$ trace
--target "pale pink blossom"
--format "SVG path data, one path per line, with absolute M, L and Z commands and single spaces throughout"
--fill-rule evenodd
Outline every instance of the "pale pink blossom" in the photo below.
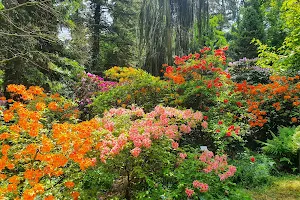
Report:
M 201 124 L 201 126 L 205 129 L 209 128 L 208 127 L 208 123 L 205 121 L 204 120 Z
M 187 188 L 186 187 L 185 192 L 188 197 L 190 197 L 194 194 L 194 190 Z
M 141 152 L 141 149 L 138 147 L 136 147 L 130 151 L 131 153 L 134 157 L 138 157 Z
M 172 148 L 174 149 L 178 149 L 179 145 L 177 142 L 173 141 L 172 142 Z
M 179 155 L 181 159 L 185 159 L 187 156 L 187 154 L 185 153 L 180 153 Z

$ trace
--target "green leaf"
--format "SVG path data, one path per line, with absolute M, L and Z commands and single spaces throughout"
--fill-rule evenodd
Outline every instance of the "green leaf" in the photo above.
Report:
M 5 8 L 3 4 L 2 3 L 1 1 L 0 4 L 0 10 L 4 9 Z

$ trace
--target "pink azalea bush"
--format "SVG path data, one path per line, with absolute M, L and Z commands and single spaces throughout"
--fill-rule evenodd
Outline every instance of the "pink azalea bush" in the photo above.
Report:
M 180 145 L 180 140 L 182 136 L 188 134 L 199 124 L 204 123 L 202 113 L 198 111 L 186 110 L 180 110 L 170 107 L 156 106 L 152 112 L 145 113 L 143 109 L 132 105 L 130 109 L 120 108 L 113 108 L 103 114 L 103 117 L 99 119 L 101 125 L 95 146 L 95 150 L 99 156 L 98 166 L 107 174 L 112 174 L 116 181 L 126 178 L 129 182 L 125 188 L 121 193 L 121 197 L 134 197 L 141 196 L 144 198 L 159 198 L 161 194 L 165 193 L 168 197 L 177 199 L 174 196 L 184 197 L 187 191 L 189 196 L 193 196 L 194 193 L 198 195 L 206 195 L 212 191 L 219 190 L 220 185 L 227 184 L 225 180 L 234 174 L 227 162 L 227 156 L 216 156 L 211 152 L 205 152 L 202 154 L 196 154 L 191 157 L 189 152 L 185 152 Z M 193 162 L 198 167 L 186 169 L 189 162 Z M 220 182 L 217 188 L 212 184 L 211 180 Z M 190 174 L 185 178 L 180 177 L 187 172 Z M 226 177 L 223 181 L 219 177 L 221 175 Z M 193 189 L 189 189 L 193 182 L 195 186 Z M 213 168 L 211 171 L 205 171 L 209 168 Z M 172 183 L 172 187 L 165 182 Z M 196 176 L 189 177 L 192 173 Z M 123 188 L 124 185 L 118 187 Z
M 177 175 L 179 184 L 184 190 L 187 198 L 192 198 L 203 197 L 212 198 L 216 198 L 216 194 L 223 192 L 226 192 L 221 188 L 224 188 L 227 184 L 231 184 L 229 178 L 233 176 L 236 171 L 236 167 L 228 164 L 227 157 L 226 155 L 214 155 L 214 153 L 207 150 L 199 154 L 197 153 L 193 154 L 181 153 L 180 152 L 179 157 L 178 167 L 174 170 Z

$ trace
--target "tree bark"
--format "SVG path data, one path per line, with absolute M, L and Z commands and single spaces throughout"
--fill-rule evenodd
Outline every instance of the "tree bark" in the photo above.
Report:
M 91 71 L 99 71 L 100 63 L 100 37 L 101 19 L 101 4 L 97 1 L 94 3 L 95 7 L 93 19 L 94 23 L 93 26 L 93 30 L 92 47 L 92 62 Z

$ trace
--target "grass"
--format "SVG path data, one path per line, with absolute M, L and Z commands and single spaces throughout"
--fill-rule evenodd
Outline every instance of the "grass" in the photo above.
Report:
M 296 176 L 288 175 L 289 176 L 275 177 L 274 178 L 273 182 L 271 185 L 260 188 L 247 190 L 247 191 L 251 196 L 253 200 L 300 200 L 300 175 Z

